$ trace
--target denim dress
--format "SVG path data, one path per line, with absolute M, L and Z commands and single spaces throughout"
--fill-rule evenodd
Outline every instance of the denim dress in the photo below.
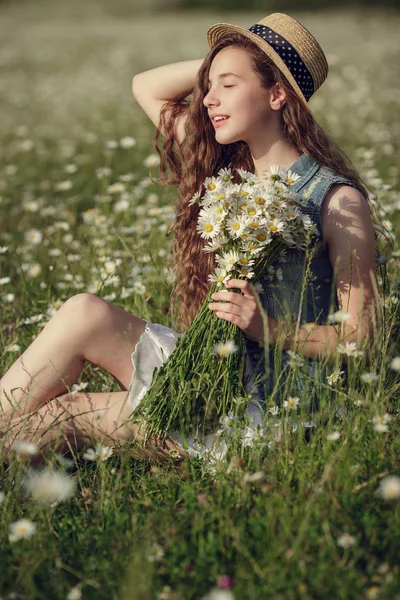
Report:
M 308 215 L 318 228 L 319 235 L 307 253 L 296 249 L 287 249 L 286 262 L 272 265 L 281 269 L 279 278 L 265 274 L 259 280 L 261 286 L 260 301 L 267 315 L 274 318 L 300 324 L 311 323 L 318 325 L 325 325 L 329 314 L 339 309 L 332 267 L 327 248 L 322 239 L 321 207 L 324 199 L 332 186 L 336 184 L 344 184 L 356 187 L 349 180 L 329 169 L 320 167 L 316 161 L 303 153 L 289 169 L 301 177 L 291 187 L 303 200 L 302 212 Z M 318 360 L 304 359 L 306 371 L 310 377 L 303 377 L 299 371 L 293 374 L 290 364 L 291 358 L 287 351 L 277 352 L 277 347 L 272 345 L 266 351 L 260 343 L 245 338 L 247 354 L 250 359 L 254 373 L 254 379 L 261 401 L 265 401 L 273 393 L 275 402 L 279 405 L 288 375 L 292 371 L 293 392 L 306 399 L 308 411 L 318 410 L 318 399 L 315 394 L 315 385 L 309 385 L 323 378 L 326 383 L 326 374 Z

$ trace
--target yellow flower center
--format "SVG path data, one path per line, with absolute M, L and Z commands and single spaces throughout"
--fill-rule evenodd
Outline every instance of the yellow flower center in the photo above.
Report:
M 249 195 L 249 192 L 245 191 L 241 191 L 240 194 L 240 196 L 244 197 Z
M 216 187 L 217 186 L 213 183 L 209 183 L 207 187 L 209 189 L 207 190 L 213 191 Z
M 214 228 L 212 224 L 209 223 L 205 225 L 204 230 L 204 231 L 208 232 L 212 232 Z
M 259 227 L 259 223 L 257 221 L 252 221 L 250 224 L 250 228 L 251 226 L 254 230 L 255 229 Z
M 270 225 L 269 226 L 270 231 L 274 232 L 278 230 L 278 227 L 272 224 Z
M 232 229 L 236 231 L 240 229 L 240 224 L 237 222 L 236 222 L 232 224 Z
M 256 197 L 255 201 L 257 205 L 263 206 L 265 203 L 265 199 L 261 197 Z
M 251 207 L 248 211 L 248 215 L 250 216 L 254 216 L 256 214 L 256 210 L 252 208 Z
M 227 196 L 223 193 L 222 193 L 218 195 L 217 198 L 219 200 L 221 200 L 225 198 Z
M 260 241 L 264 241 L 268 238 L 267 237 L 265 233 L 260 233 L 256 235 L 257 240 Z

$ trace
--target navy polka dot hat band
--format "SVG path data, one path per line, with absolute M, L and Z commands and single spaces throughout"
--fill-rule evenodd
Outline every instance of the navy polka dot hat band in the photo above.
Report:
M 243 28 L 239 26 L 221 23 L 212 26 L 207 32 L 207 39 L 211 48 L 222 41 L 224 37 L 232 33 L 239 33 L 251 40 L 262 49 L 282 72 L 288 80 L 305 106 L 309 108 L 307 103 L 311 96 L 322 84 L 328 73 L 328 66 L 324 52 L 317 41 L 304 26 L 290 16 L 280 13 L 275 13 L 268 16 L 248 29 Z

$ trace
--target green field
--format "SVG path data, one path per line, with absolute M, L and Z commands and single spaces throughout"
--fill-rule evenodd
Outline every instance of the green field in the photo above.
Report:
M 180 470 L 174 465 L 135 460 L 128 445 L 116 449 L 105 462 L 84 460 L 82 453 L 71 456 L 73 464 L 62 464 L 55 454 L 48 463 L 75 480 L 73 497 L 60 504 L 41 505 L 26 496 L 22 484 L 31 471 L 28 459 L 16 453 L 8 468 L 0 460 L 0 599 L 189 600 L 254 600 L 400 598 L 400 515 L 398 478 L 388 490 L 389 476 L 400 476 L 399 372 L 393 359 L 400 356 L 395 327 L 399 296 L 400 252 L 397 240 L 390 255 L 385 255 L 390 287 L 384 301 L 387 315 L 381 350 L 375 363 L 366 366 L 363 357 L 350 360 L 349 385 L 320 383 L 321 408 L 307 443 L 303 425 L 311 416 L 294 417 L 286 410 L 270 421 L 282 435 L 251 445 L 233 445 L 225 458 L 212 464 L 197 458 Z M 174 216 L 175 190 L 159 186 L 149 178 L 149 165 L 154 163 L 153 127 L 130 93 L 133 74 L 166 63 L 206 56 L 206 28 L 220 21 L 252 26 L 261 14 L 169 12 L 160 3 L 151 11 L 129 1 L 64 3 L 38 1 L 0 3 L 0 135 L 0 374 L 5 371 L 67 298 L 81 292 L 92 292 L 147 320 L 171 326 L 168 315 L 171 280 L 166 264 L 171 239 L 164 236 Z M 400 62 L 400 13 L 356 11 L 294 14 L 316 35 L 326 52 L 331 71 L 327 81 L 310 103 L 318 121 L 351 157 L 369 187 L 385 223 L 396 239 L 400 209 Z M 99 369 L 88 365 L 80 379 L 93 391 L 118 390 L 115 380 Z M 30 538 L 13 541 L 9 540 L 10 526 L 21 519 L 29 519 L 37 528 Z

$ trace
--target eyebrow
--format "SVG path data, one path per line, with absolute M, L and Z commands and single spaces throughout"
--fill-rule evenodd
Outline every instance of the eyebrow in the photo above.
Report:
M 219 79 L 224 78 L 229 76 L 233 76 L 241 79 L 243 78 L 235 73 L 231 72 L 226 72 L 228 73 L 223 73 L 218 76 Z M 212 80 L 208 79 L 208 83 L 212 82 L 210 81 Z

